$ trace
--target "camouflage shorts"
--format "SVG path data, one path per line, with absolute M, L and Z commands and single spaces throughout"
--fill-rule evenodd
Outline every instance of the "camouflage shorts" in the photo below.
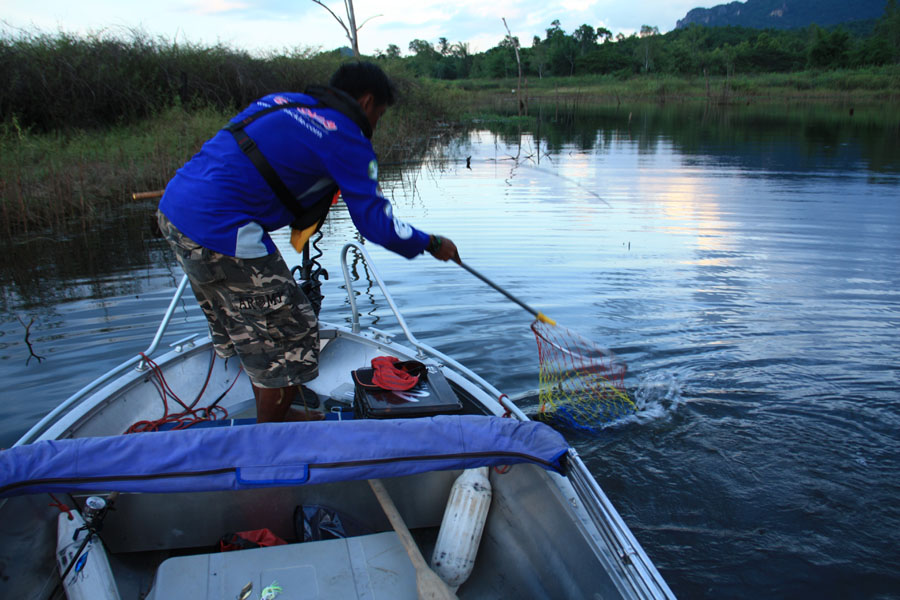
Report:
M 178 231 L 163 213 L 158 214 L 160 229 L 175 253 L 177 260 L 188 276 L 193 291 L 207 318 L 211 337 L 217 353 L 224 358 L 237 355 L 254 385 L 264 388 L 277 388 L 303 384 L 317 376 L 319 342 L 316 316 L 307 299 L 296 283 L 279 253 L 259 258 L 241 259 L 221 254 L 200 246 Z

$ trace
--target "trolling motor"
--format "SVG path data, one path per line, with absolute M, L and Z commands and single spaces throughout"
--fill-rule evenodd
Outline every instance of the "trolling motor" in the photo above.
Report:
M 302 255 L 302 264 L 293 267 L 291 273 L 310 302 L 317 317 L 318 316 L 324 296 L 321 291 L 321 285 L 320 276 L 328 281 L 329 277 L 327 270 L 320 265 L 317 259 L 324 255 L 318 244 L 324 235 L 319 231 L 312 240 L 311 244 L 315 254 L 311 256 L 309 240 L 305 243 Z

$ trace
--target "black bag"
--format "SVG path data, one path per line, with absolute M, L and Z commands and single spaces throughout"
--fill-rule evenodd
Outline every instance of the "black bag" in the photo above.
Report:
M 355 385 L 354 410 L 356 418 L 408 418 L 457 413 L 463 410 L 462 404 L 441 371 L 434 366 L 428 365 L 424 374 L 420 375 L 418 384 L 406 391 L 385 390 L 371 382 L 374 372 L 372 368 L 359 369 L 352 372 Z
M 303 542 L 344 538 L 375 533 L 370 528 L 358 522 L 354 519 L 333 509 L 315 505 L 303 506 L 296 506 L 294 513 L 294 519 L 295 533 L 298 541 Z

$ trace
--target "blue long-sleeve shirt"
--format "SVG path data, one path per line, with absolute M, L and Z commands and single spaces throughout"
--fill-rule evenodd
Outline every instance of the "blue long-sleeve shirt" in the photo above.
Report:
M 290 108 L 276 111 L 252 122 L 244 128 L 302 207 L 308 208 L 320 198 L 320 191 L 333 182 L 339 187 L 354 225 L 365 238 L 405 257 L 412 258 L 424 251 L 430 241 L 427 234 L 394 217 L 391 203 L 382 196 L 377 180 L 377 160 L 371 143 L 352 120 L 338 110 L 327 108 Z M 230 132 L 222 130 L 204 144 L 200 151 L 178 171 L 167 187 L 159 208 L 181 232 L 198 244 L 220 253 L 241 258 L 257 258 L 277 251 L 268 233 L 293 223 L 295 217 L 278 198 L 250 160 L 241 150 Z M 269 106 L 291 102 L 315 104 L 315 98 L 297 93 L 281 93 L 267 96 L 254 103 L 231 121 L 237 122 Z

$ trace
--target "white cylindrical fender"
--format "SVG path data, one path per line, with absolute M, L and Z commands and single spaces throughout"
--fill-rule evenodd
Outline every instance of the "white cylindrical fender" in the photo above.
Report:
M 492 493 L 488 467 L 465 470 L 456 480 L 450 493 L 432 557 L 431 565 L 435 572 L 454 590 L 467 580 L 473 570 L 477 553 L 490 505 Z
M 77 562 L 69 571 L 63 583 L 68 600 L 121 600 L 107 555 L 100 538 L 95 536 L 87 543 L 81 553 L 76 557 L 76 552 L 88 534 L 86 530 L 78 530 L 85 525 L 80 513 L 73 508 L 70 519 L 67 513 L 60 513 L 58 522 L 57 561 L 61 575 L 72 561 Z

